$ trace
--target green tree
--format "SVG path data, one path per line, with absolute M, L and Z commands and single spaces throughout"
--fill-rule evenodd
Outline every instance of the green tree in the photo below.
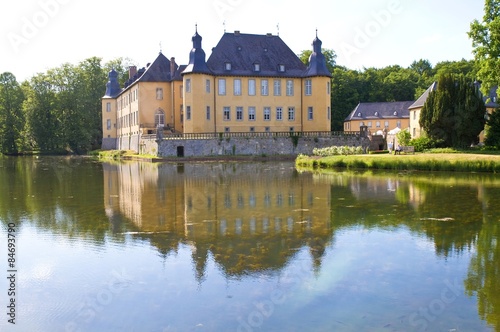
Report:
M 24 97 L 22 90 L 14 75 L 8 72 L 0 74 L 0 152 L 6 154 L 17 154 L 20 152 L 23 145 L 23 140 L 22 133 L 24 120 L 23 118 L 22 105 Z
M 445 146 L 461 148 L 467 147 L 477 142 L 479 133 L 484 129 L 486 108 L 480 92 L 477 86 L 466 80 L 464 76 L 443 75 L 438 81 L 438 85 L 436 91 L 431 92 L 422 110 L 419 121 L 420 125 L 425 131 L 429 137 L 435 140 L 442 140 Z
M 33 77 L 28 81 L 23 84 L 24 93 L 26 97 L 23 106 L 26 122 L 25 130 L 26 134 L 31 140 L 32 149 L 38 149 L 45 152 L 52 152 L 63 147 L 58 134 L 60 130 L 60 123 L 57 117 L 55 106 L 56 99 L 54 89 L 47 75 L 40 73 Z
M 345 119 L 351 112 L 359 102 L 361 99 L 360 91 L 363 91 L 359 71 L 351 70 L 341 66 L 336 66 L 332 73 L 331 96 L 332 113 L 331 124 L 332 131 L 343 131 L 343 123 Z
M 399 131 L 396 135 L 398 142 L 401 146 L 408 146 L 410 142 L 411 138 L 411 136 L 410 132 L 406 129 Z
M 486 146 L 497 147 L 495 148 L 500 149 L 500 111 L 497 110 L 488 116 L 486 132 L 485 142 L 484 142 Z
M 484 15 L 482 21 L 474 20 L 470 26 L 469 37 L 472 41 L 473 51 L 478 69 L 478 77 L 483 83 L 483 92 L 488 91 L 491 87 L 500 85 L 500 77 L 498 73 L 500 72 L 500 0 L 485 0 L 484 11 Z

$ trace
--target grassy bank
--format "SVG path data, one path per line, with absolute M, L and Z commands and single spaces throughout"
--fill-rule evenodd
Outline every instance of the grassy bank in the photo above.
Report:
M 404 170 L 445 171 L 470 172 L 485 172 L 500 173 L 500 155 L 452 153 L 432 154 L 423 153 L 425 154 L 405 155 L 393 155 L 389 154 L 383 155 L 358 155 L 338 156 L 320 157 L 299 155 L 296 159 L 296 165 L 302 167 L 306 167 L 314 169 L 321 168 L 371 169 Z

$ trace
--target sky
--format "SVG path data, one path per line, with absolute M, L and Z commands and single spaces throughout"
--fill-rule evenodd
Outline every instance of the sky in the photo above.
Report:
M 145 0 L 138 1 L 92 0 L 22 0 L 18 1 L 1 1 L 0 6 L 0 73 L 11 72 L 21 81 L 66 63 L 77 64 L 85 59 L 96 56 L 102 58 L 103 63 L 120 57 L 130 59 L 133 64 L 142 67 L 155 59 L 160 51 L 169 58 L 175 57 L 178 64 L 188 64 L 195 26 L 203 38 L 202 45 L 208 58 L 225 31 L 255 34 L 277 33 L 296 54 L 312 48 L 311 44 L 317 34 L 324 48 L 334 50 L 337 55 L 337 63 L 350 69 L 379 68 L 391 65 L 410 66 L 414 60 L 427 59 L 434 66 L 437 62 L 473 59 L 472 44 L 467 34 L 474 19 L 482 21 L 484 0 L 330 0 L 287 1 L 281 0 Z

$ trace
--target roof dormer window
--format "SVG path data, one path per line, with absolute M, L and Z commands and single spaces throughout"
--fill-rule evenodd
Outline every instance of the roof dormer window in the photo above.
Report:
M 278 67 L 278 71 L 281 72 L 285 72 L 285 65 L 283 64 L 279 64 Z
M 253 68 L 255 72 L 260 72 L 260 63 L 254 63 Z
M 230 71 L 232 67 L 231 68 L 231 64 L 230 62 L 226 62 L 225 65 L 225 69 L 226 71 Z

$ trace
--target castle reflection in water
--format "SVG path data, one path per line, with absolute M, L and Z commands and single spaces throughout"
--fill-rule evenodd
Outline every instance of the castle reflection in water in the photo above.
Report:
M 260 163 L 219 163 L 179 164 L 167 163 L 161 164 L 132 162 L 116 164 L 104 164 L 104 194 L 106 214 L 118 232 L 123 231 L 125 222 L 127 232 L 149 240 L 164 254 L 175 251 L 180 243 L 192 246 L 198 277 L 202 277 L 209 251 L 228 275 L 239 275 L 256 271 L 281 269 L 295 252 L 304 247 L 309 247 L 316 269 L 325 248 L 332 240 L 332 232 L 330 228 L 331 200 L 331 180 L 322 181 L 320 176 L 298 173 L 291 163 L 273 164 L 272 169 Z

